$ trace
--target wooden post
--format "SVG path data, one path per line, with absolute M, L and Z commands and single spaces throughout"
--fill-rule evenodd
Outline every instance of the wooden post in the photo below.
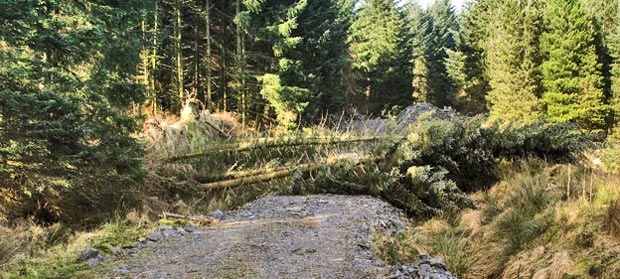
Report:
M 570 195 L 571 181 L 571 165 L 569 162 L 568 166 L 567 181 L 567 200 L 570 199 Z
M 583 201 L 586 201 L 587 199 L 586 194 L 587 176 L 587 168 L 584 168 L 583 178 L 582 185 L 582 197 Z

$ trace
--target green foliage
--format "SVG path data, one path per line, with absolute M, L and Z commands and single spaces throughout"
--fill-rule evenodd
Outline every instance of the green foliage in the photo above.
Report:
M 401 173 L 406 173 L 413 166 L 430 166 L 439 172 L 447 171 L 446 177 L 456 183 L 461 189 L 469 191 L 487 187 L 497 180 L 497 166 L 501 159 L 515 159 L 536 156 L 554 161 L 574 161 L 587 144 L 587 138 L 576 132 L 571 124 L 551 124 L 539 123 L 526 125 L 501 127 L 498 123 L 484 124 L 485 119 L 481 117 L 470 118 L 458 116 L 450 120 L 434 120 L 423 118 L 410 128 L 409 134 L 396 151 L 395 159 Z
M 449 74 L 452 76 L 459 76 L 458 80 L 462 80 L 458 84 L 462 87 L 457 100 L 457 108 L 464 113 L 478 113 L 486 111 L 486 102 L 485 97 L 491 89 L 489 83 L 489 79 L 487 75 L 486 68 L 485 50 L 483 47 L 484 40 L 488 37 L 488 25 L 490 21 L 489 12 L 491 4 L 489 1 L 481 0 L 467 3 L 459 19 L 461 30 L 458 37 L 458 52 L 455 53 L 457 57 L 450 59 L 462 63 L 462 70 L 457 68 L 450 71 L 455 73 Z
M 134 243 L 143 237 L 154 225 L 146 218 L 141 218 L 137 220 L 124 219 L 123 221 L 118 219 L 100 226 L 93 230 L 85 232 L 71 231 L 67 226 L 58 224 L 45 228 L 32 224 L 21 224 L 11 228 L 0 227 L 3 236 L 0 240 L 0 254 L 5 246 L 10 248 L 12 253 L 9 258 L 2 258 L 2 264 L 0 264 L 0 277 L 6 278 L 93 278 L 93 270 L 89 269 L 86 263 L 80 263 L 75 260 L 78 254 L 86 248 L 95 248 L 105 255 L 111 253 L 111 249 Z
M 343 71 L 346 66 L 348 56 L 347 31 L 352 21 L 347 17 L 349 0 L 314 0 L 308 2 L 298 15 L 298 34 L 303 38 L 295 50 L 295 56 L 300 57 L 301 64 L 300 73 L 293 83 L 299 85 L 305 84 L 309 90 L 308 105 L 304 110 L 304 120 L 314 120 L 328 113 L 335 113 L 343 110 L 344 102 L 344 88 Z
M 414 14 L 409 15 L 410 18 L 419 17 L 411 28 L 414 35 L 415 52 L 413 56 L 417 58 L 415 63 L 424 63 L 424 65 L 416 65 L 415 75 L 421 76 L 415 80 L 415 90 L 414 94 L 422 100 L 430 102 L 440 107 L 449 106 L 455 106 L 456 95 L 459 86 L 463 81 L 464 58 L 457 50 L 457 39 L 459 28 L 457 17 L 449 0 L 438 0 L 422 15 L 414 8 L 408 10 Z
M 562 195 L 561 190 L 557 187 L 549 189 L 550 180 L 553 179 L 546 173 L 535 173 L 541 170 L 526 169 L 523 174 L 512 178 L 516 184 L 505 201 L 505 206 L 510 209 L 498 216 L 496 222 L 497 230 L 507 242 L 505 253 L 506 256 L 514 255 L 523 249 L 535 239 L 546 231 L 551 224 L 551 216 L 541 215 L 549 205 L 560 200 Z
M 0 184 L 0 217 L 7 221 L 26 216 L 44 224 L 61 220 L 80 224 L 83 213 L 117 206 L 111 200 L 118 201 L 141 177 L 140 163 L 141 147 L 131 135 L 138 128 L 133 118 L 120 113 L 113 104 L 120 106 L 128 103 L 139 95 L 131 78 L 133 68 L 123 70 L 112 60 L 129 53 L 126 48 L 117 48 L 114 57 L 104 55 L 118 35 L 113 35 L 107 16 L 124 15 L 123 7 L 109 6 L 110 14 L 99 17 L 86 14 L 86 8 L 79 5 L 66 5 L 54 2 L 42 6 L 30 1 L 20 1 L 20 3 L 0 2 L 0 17 L 14 19 L 0 22 L 5 31 L 0 39 Z M 12 14 L 18 5 L 25 13 Z M 116 67 L 112 73 L 102 69 Z M 122 191 L 111 186 L 126 186 Z M 123 61 L 131 61 L 125 56 Z
M 546 58 L 541 65 L 543 77 L 542 81 L 545 91 L 541 100 L 546 108 L 546 116 L 552 122 L 576 122 L 584 128 L 593 130 L 605 128 L 609 112 L 605 102 L 603 87 L 603 78 L 595 44 L 595 36 L 591 31 L 593 22 L 580 1 L 574 0 L 548 1 L 546 19 L 548 29 L 542 34 L 541 45 L 546 53 Z
M 306 102 L 300 102 L 307 97 L 308 90 L 302 88 L 287 86 L 282 86 L 279 75 L 270 74 L 266 74 L 259 79 L 262 84 L 261 94 L 270 104 L 270 105 L 274 110 L 278 121 L 281 126 L 287 129 L 291 129 L 295 127 L 297 118 L 300 113 L 303 112 L 308 103 Z
M 367 111 L 371 113 L 379 113 L 382 109 L 389 108 L 395 105 L 408 105 L 410 100 L 411 68 L 408 64 L 408 57 L 406 32 L 403 17 L 393 0 L 371 0 L 362 2 L 357 13 L 357 17 L 351 26 L 349 41 L 351 45 L 350 49 L 353 69 L 359 73 L 359 78 L 356 82 L 365 92 L 358 92 L 357 98 L 367 97 Z
M 616 131 L 616 133 L 608 137 L 606 141 L 603 150 L 602 148 L 601 160 L 604 165 L 605 171 L 615 174 L 620 174 L 620 139 Z
M 486 25 L 488 29 L 488 35 L 483 44 L 487 60 L 489 83 L 492 89 L 486 97 L 491 119 L 509 122 L 521 121 L 526 122 L 535 122 L 541 119 L 543 110 L 538 101 L 541 93 L 540 73 L 541 53 L 539 42 L 539 38 L 543 28 L 542 24 L 541 1 L 535 0 L 527 1 L 507 0 L 494 3 L 489 3 L 493 16 Z
M 458 228 L 454 229 L 447 229 L 443 230 L 437 234 L 432 246 L 430 248 L 430 252 L 434 255 L 443 255 L 445 260 L 448 265 L 450 272 L 458 276 L 466 275 L 468 270 L 477 264 L 478 260 L 472 250 L 473 248 L 471 244 L 464 240 L 469 232 Z

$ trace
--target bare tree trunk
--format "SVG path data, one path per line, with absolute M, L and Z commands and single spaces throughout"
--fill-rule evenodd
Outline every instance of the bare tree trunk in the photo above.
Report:
M 211 40 L 211 31 L 210 0 L 205 0 L 205 15 L 206 37 L 206 83 L 205 104 L 207 109 L 211 111 L 212 93 L 212 89 L 211 85 L 212 83 L 211 63 L 212 59 Z
M 323 163 L 318 163 L 304 164 L 300 165 L 296 168 L 286 169 L 264 174 L 253 176 L 243 177 L 236 179 L 222 181 L 202 184 L 202 187 L 206 189 L 214 189 L 240 186 L 246 184 L 252 184 L 269 181 L 275 179 L 287 177 L 291 175 L 296 170 L 306 173 L 318 170 L 326 166 L 333 167 L 351 163 L 351 160 L 343 160 L 333 159 Z M 359 165 L 369 162 L 375 162 L 379 160 L 376 156 L 370 158 L 360 159 L 353 162 L 354 164 Z
M 244 129 L 246 125 L 246 103 L 245 80 L 245 70 L 244 43 L 241 25 L 237 23 L 236 28 L 236 44 L 237 76 L 237 80 L 239 88 L 238 92 L 239 94 L 239 100 L 241 115 L 242 129 Z M 241 0 L 236 0 L 236 15 L 239 15 L 241 11 Z
M 183 78 L 182 45 L 182 25 L 181 0 L 175 0 L 175 18 L 173 26 L 174 37 L 175 43 L 175 54 L 177 86 L 178 104 L 179 112 L 182 108 L 184 99 L 185 99 L 184 86 Z
M 159 13 L 158 0 L 156 0 L 155 3 L 154 16 L 153 41 L 152 51 L 150 65 L 151 67 L 150 72 L 151 70 L 150 81 L 150 89 L 152 93 L 151 98 L 152 111 L 153 115 L 157 114 L 157 94 L 155 86 L 155 76 L 154 74 L 157 68 L 157 64 L 158 32 L 158 19 Z

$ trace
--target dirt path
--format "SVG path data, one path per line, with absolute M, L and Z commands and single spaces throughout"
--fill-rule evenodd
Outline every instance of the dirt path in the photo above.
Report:
M 259 199 L 235 211 L 224 213 L 222 221 L 215 226 L 199 230 L 192 234 L 171 239 L 146 248 L 135 255 L 113 264 L 114 271 L 105 277 L 111 278 L 383 278 L 389 275 L 393 268 L 386 267 L 373 257 L 372 233 L 389 233 L 404 227 L 406 220 L 398 210 L 384 202 L 370 197 L 321 195 L 317 196 L 278 196 Z

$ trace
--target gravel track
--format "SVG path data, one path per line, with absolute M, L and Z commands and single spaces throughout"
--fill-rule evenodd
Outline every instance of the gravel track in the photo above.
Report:
M 373 256 L 373 245 L 371 241 L 373 233 L 392 233 L 402 228 L 407 221 L 399 210 L 380 200 L 365 196 L 316 195 L 312 196 L 275 196 L 259 199 L 237 210 L 224 213 L 222 221 L 213 226 L 199 230 L 187 236 L 177 237 L 149 246 L 133 256 L 115 263 L 114 271 L 107 278 L 383 278 L 391 271 Z

